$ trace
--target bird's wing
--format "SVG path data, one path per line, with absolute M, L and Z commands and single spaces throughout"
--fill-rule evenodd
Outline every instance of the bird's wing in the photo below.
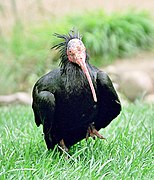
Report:
M 55 99 L 54 94 L 48 91 L 44 90 L 43 90 L 39 92 L 38 93 L 37 86 L 33 93 L 33 102 L 32 106 L 35 116 L 35 121 L 38 127 L 41 123 L 43 125 L 47 122 L 45 121 L 50 121 L 51 126 L 52 124 L 52 122 L 54 118 L 53 116 L 55 111 Z
M 98 104 L 99 108 L 98 117 L 96 121 L 96 128 L 98 129 L 106 127 L 116 116 L 118 116 L 121 110 L 121 104 L 117 94 L 109 77 L 107 74 L 101 71 L 98 71 L 97 76 L 97 80 L 96 78 L 97 83 L 98 97 Z
M 60 68 L 58 68 L 46 74 L 39 79 L 34 86 L 33 91 L 33 100 L 32 107 L 34 112 L 35 120 L 35 121 L 38 127 L 41 123 L 43 126 L 44 137 L 48 148 L 49 149 L 53 148 L 56 143 L 55 130 L 55 116 L 56 102 L 55 98 L 56 94 L 60 87 L 60 77 L 61 71 L 60 73 Z
M 43 125 L 46 124 L 44 123 L 49 121 L 52 126 L 53 121 L 54 121 L 55 103 L 55 96 L 56 90 L 58 85 L 56 83 L 58 82 L 60 71 L 59 69 L 54 69 L 56 70 L 51 71 L 43 76 L 38 80 L 34 86 L 32 94 L 33 98 L 32 106 L 34 113 L 35 117 L 35 121 L 38 127 L 41 123 Z
M 51 134 L 53 124 L 54 122 L 55 104 L 55 99 L 54 94 L 48 91 L 43 90 L 43 91 L 38 92 L 37 87 L 37 85 L 34 89 L 33 94 L 33 102 L 32 107 L 34 112 L 35 120 L 35 121 L 38 127 L 41 123 L 43 126 L 43 130 L 45 138 L 45 139 L 48 149 L 52 148 L 55 144 L 53 141 L 53 138 L 51 137 L 52 133 Z

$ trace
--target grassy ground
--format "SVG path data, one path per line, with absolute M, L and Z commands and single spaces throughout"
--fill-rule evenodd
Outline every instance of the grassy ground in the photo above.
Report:
M 154 113 L 152 105 L 149 105 L 138 103 L 133 105 L 133 104 L 123 107 L 123 111 L 119 117 L 115 120 L 105 129 L 100 132 L 107 138 L 107 141 L 103 141 L 98 139 L 94 141 L 89 139 L 88 143 L 84 140 L 73 146 L 70 150 L 71 159 L 66 160 L 64 155 L 60 155 L 59 151 L 55 148 L 55 150 L 48 152 L 45 145 L 42 134 L 42 128 L 37 128 L 34 121 L 31 109 L 28 107 L 21 106 L 9 107 L 4 107 L 0 108 L 0 165 L 0 180 L 7 179 L 63 179 L 107 179 L 148 179 L 146 180 L 154 179 L 154 165 L 152 161 L 152 148 L 154 138 L 153 133 L 152 124 Z

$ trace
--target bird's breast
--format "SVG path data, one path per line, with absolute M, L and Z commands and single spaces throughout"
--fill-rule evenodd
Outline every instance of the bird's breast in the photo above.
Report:
M 58 91 L 57 91 L 55 95 L 56 97 L 56 106 L 55 117 L 57 125 L 57 126 L 62 127 L 66 129 L 72 129 L 76 128 L 80 126 L 86 126 L 93 121 L 97 114 L 97 104 L 98 103 L 94 102 L 92 94 L 88 81 L 86 77 L 82 71 L 71 71 L 71 74 L 68 70 L 67 73 L 62 75 L 59 87 L 60 87 Z M 97 86 L 96 85 L 94 81 L 94 78 L 92 78 L 95 87 Z
M 61 126 L 66 128 L 64 129 L 71 129 L 76 128 L 80 126 L 85 126 L 93 120 L 97 113 L 97 106 L 95 102 L 93 100 L 90 89 L 89 91 L 85 90 L 82 88 L 74 88 L 76 87 L 73 88 L 65 91 L 65 93 L 61 93 L 61 94 L 57 96 L 56 103 L 56 113 L 55 111 L 56 116 L 56 120 L 60 127 Z

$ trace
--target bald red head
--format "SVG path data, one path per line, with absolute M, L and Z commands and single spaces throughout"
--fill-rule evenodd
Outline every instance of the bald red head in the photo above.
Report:
M 67 52 L 68 60 L 72 62 L 77 63 L 79 66 L 80 64 L 79 60 L 80 61 L 85 61 L 86 57 L 86 49 L 84 45 L 81 40 L 77 39 L 73 39 L 69 41 L 67 45 Z

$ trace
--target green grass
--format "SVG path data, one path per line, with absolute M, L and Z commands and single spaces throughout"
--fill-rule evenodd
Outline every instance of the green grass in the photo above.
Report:
M 153 121 L 154 113 L 152 105 L 143 104 L 138 102 L 139 103 L 124 106 L 121 115 L 116 119 L 105 129 L 100 132 L 107 138 L 107 142 L 99 139 L 95 140 L 89 139 L 88 143 L 84 140 L 73 146 L 70 150 L 70 159 L 66 160 L 64 155 L 61 155 L 59 151 L 55 147 L 54 151 L 47 151 L 42 134 L 42 128 L 37 128 L 34 122 L 31 108 L 22 106 L 6 107 L 1 107 L 0 110 L 0 166 L 0 180 L 9 179 L 45 179 L 43 180 L 52 179 L 58 179 L 62 180 L 75 179 L 97 179 L 107 179 L 111 180 L 114 179 L 118 180 L 137 179 L 150 180 L 154 179 L 154 162 L 152 161 L 154 136 L 153 129 Z
M 92 13 L 94 12 L 88 13 L 84 16 L 80 15 L 73 18 L 70 18 L 70 22 L 74 22 L 75 25 L 78 25 L 84 34 L 84 40 L 87 47 L 90 51 L 91 56 L 96 60 L 97 58 L 107 64 L 113 62 L 111 61 L 118 57 L 122 57 L 134 54 L 141 49 L 145 49 L 149 48 L 153 44 L 154 36 L 154 29 L 153 22 L 151 25 L 152 20 L 148 14 L 144 12 L 136 12 L 130 11 L 123 13 L 112 13 L 110 16 L 101 11 L 96 11 L 98 12 Z M 100 57 L 104 57 L 101 60 Z

